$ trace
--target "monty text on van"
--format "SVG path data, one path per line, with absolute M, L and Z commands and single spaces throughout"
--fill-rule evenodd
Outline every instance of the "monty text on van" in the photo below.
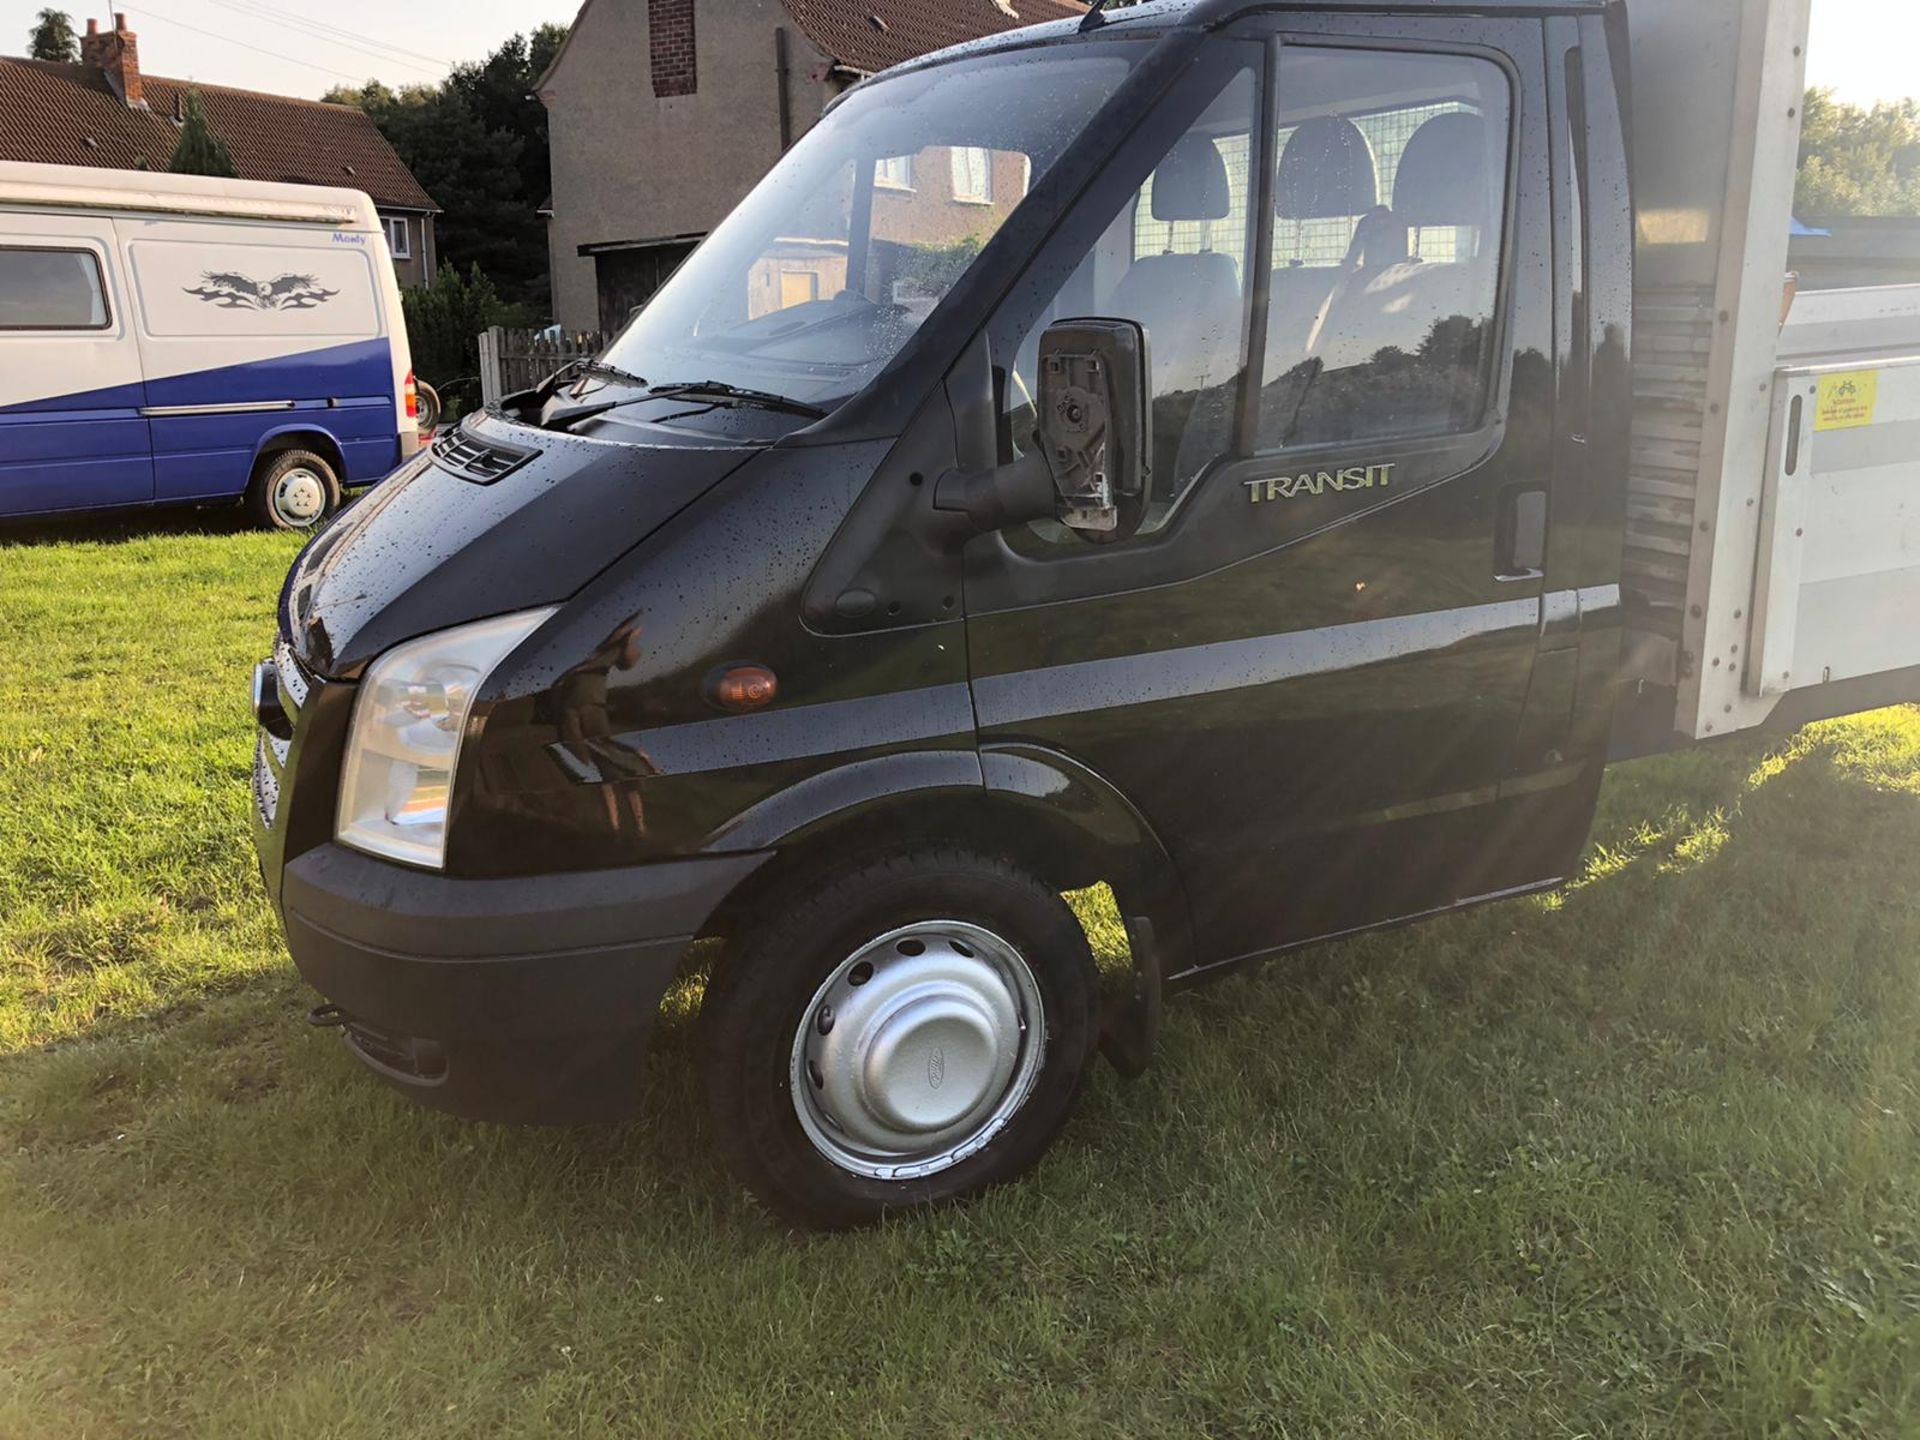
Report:
M 243 501 L 261 525 L 309 530 L 338 510 L 345 486 L 379 481 L 418 449 L 414 385 L 400 297 L 380 218 L 365 194 L 309 186 L 0 162 L 0 519 L 55 512 Z
M 1029 30 L 931 57 L 852 89 L 598 358 L 467 421 L 313 541 L 287 581 L 275 654 L 258 673 L 257 848 L 295 959 L 358 1060 L 420 1101 L 474 1117 L 573 1120 L 631 1112 L 650 1022 L 694 939 L 714 938 L 699 1052 L 718 1145 L 742 1180 L 784 1217 L 830 1226 L 970 1193 L 1029 1167 L 1063 1126 L 1096 1049 L 1131 1073 L 1146 1064 L 1165 992 L 1310 942 L 1556 885 L 1578 861 L 1608 759 L 1920 696 L 1920 536 L 1906 519 L 1920 476 L 1920 294 L 1890 290 L 1801 296 L 1781 323 L 1808 0 L 1478 0 L 1472 5 L 1190 0 Z M 1064 890 L 1108 882 L 1130 935 L 1134 975 L 1105 997 Z

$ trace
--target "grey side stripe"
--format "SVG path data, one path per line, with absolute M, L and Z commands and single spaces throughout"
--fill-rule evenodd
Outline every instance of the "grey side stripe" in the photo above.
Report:
M 1618 605 L 1618 586 L 1604 586 L 1576 592 L 1558 591 L 1541 601 L 1530 598 L 1355 623 L 1290 634 L 1261 636 L 1140 655 L 1122 656 L 975 679 L 975 699 L 981 728 L 986 729 L 1093 709 L 1142 704 L 1258 686 L 1442 650 L 1480 636 L 1538 625 L 1543 603 L 1549 611 L 1570 602 L 1585 611 Z
M 598 743 L 643 756 L 662 774 L 682 775 L 846 753 L 973 733 L 974 719 L 967 685 L 961 682 L 927 688 L 704 720 L 617 735 Z M 578 760 L 562 753 L 562 763 L 579 775 Z M 563 743 L 549 748 L 561 753 L 573 749 Z

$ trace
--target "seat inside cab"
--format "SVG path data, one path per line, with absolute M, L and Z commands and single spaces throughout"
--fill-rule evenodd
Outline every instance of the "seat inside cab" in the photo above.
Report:
M 1365 218 L 1378 212 L 1379 183 L 1374 152 L 1363 132 L 1349 118 L 1323 115 L 1301 123 L 1283 143 L 1276 176 L 1276 265 L 1271 280 L 1266 372 L 1270 378 L 1299 362 L 1348 269 L 1364 260 Z M 1310 263 L 1307 236 L 1312 221 L 1359 227 L 1339 264 Z

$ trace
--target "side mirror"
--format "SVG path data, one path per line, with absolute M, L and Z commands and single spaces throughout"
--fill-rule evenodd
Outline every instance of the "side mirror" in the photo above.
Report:
M 1148 401 L 1149 343 L 1144 328 L 1128 320 L 1073 319 L 1051 325 L 1041 337 L 1035 444 L 1030 452 L 1011 464 L 984 471 L 956 471 L 943 476 L 935 489 L 935 508 L 966 513 L 983 531 L 1048 517 L 1097 541 L 1124 539 L 1137 531 L 1144 517 L 1150 475 L 1151 413 Z
M 1041 337 L 1037 435 L 1047 451 L 1057 497 L 1057 517 L 1064 526 L 1100 539 L 1121 539 L 1136 533 L 1144 517 L 1150 471 L 1151 413 L 1148 401 L 1149 343 L 1145 330 L 1134 321 L 1108 319 L 1072 319 L 1052 325 Z

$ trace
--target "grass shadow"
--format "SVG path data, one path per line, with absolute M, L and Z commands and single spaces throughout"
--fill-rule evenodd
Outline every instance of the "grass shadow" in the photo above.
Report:
M 213 537 L 250 532 L 259 529 L 237 504 L 201 507 L 173 507 L 7 521 L 0 522 L 0 549 L 77 545 L 113 545 L 158 538 Z

